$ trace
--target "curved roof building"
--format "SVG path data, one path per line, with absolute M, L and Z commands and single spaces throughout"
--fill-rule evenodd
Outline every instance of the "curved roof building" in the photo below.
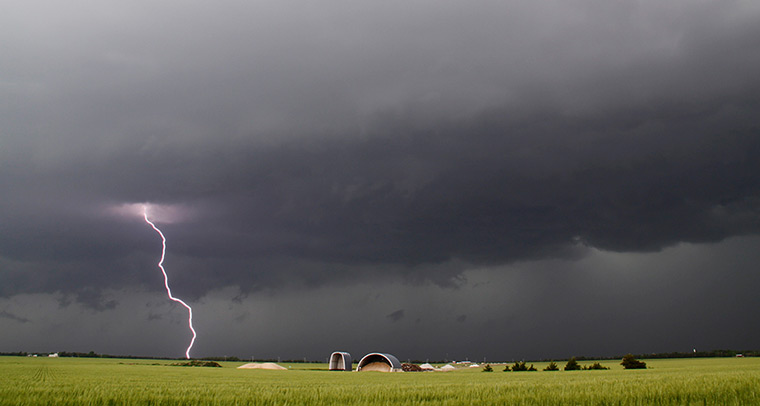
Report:
M 394 372 L 402 372 L 402 365 L 396 357 L 390 354 L 384 353 L 369 353 L 360 360 L 356 371 L 371 371 Z
M 352 367 L 352 358 L 349 352 L 333 352 L 330 357 L 329 366 L 329 370 L 346 371 L 351 371 Z

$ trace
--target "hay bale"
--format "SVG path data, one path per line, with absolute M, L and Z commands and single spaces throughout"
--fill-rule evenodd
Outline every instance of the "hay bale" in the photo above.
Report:
M 383 362 L 372 362 L 361 367 L 361 371 L 372 371 L 387 372 L 391 372 L 391 365 L 387 363 Z

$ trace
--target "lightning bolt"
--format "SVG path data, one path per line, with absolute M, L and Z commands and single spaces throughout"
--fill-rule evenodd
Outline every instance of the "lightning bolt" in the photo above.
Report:
M 143 215 L 145 220 L 160 236 L 162 240 L 162 251 L 160 261 L 157 263 L 163 274 L 165 286 L 169 299 L 178 303 L 185 307 L 188 311 L 188 324 L 193 336 L 187 349 L 185 354 L 187 359 L 190 359 L 190 351 L 193 345 L 197 335 L 193 327 L 192 318 L 192 308 L 180 299 L 173 296 L 168 283 L 168 277 L 163 265 L 165 257 L 166 245 L 166 239 L 164 235 L 158 227 L 154 223 L 149 220 L 147 213 L 147 205 L 143 209 Z

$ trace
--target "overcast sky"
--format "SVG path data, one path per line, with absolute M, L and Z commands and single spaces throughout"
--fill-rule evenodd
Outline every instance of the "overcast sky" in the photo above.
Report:
M 190 339 L 185 309 L 167 298 L 160 269 L 161 237 L 142 219 L 141 204 L 167 237 L 166 267 L 173 293 L 193 307 L 198 338 L 190 355 L 325 359 L 332 351 L 347 350 L 357 358 L 372 351 L 389 352 L 402 359 L 484 358 L 504 360 L 724 348 L 757 349 L 760 338 L 760 273 L 760 4 L 756 1 L 645 0 L 639 1 L 234 1 L 12 1 L 0 16 L 0 351 L 73 351 L 182 357 Z

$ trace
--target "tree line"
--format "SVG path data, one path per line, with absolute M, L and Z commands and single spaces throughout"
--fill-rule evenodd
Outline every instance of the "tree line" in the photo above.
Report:
M 588 365 L 580 365 L 575 357 L 571 357 L 564 366 L 563 370 L 567 371 L 582 370 L 607 370 L 611 368 L 602 365 L 598 362 Z M 631 354 L 627 354 L 622 358 L 621 365 L 626 369 L 646 369 L 646 363 L 642 361 L 637 360 L 635 356 Z M 533 364 L 527 365 L 525 361 L 520 361 L 510 365 L 508 363 L 502 371 L 506 372 L 538 371 Z M 551 361 L 542 371 L 559 371 L 560 369 L 556 362 Z M 493 372 L 493 368 L 490 364 L 486 364 L 482 371 L 485 372 Z

